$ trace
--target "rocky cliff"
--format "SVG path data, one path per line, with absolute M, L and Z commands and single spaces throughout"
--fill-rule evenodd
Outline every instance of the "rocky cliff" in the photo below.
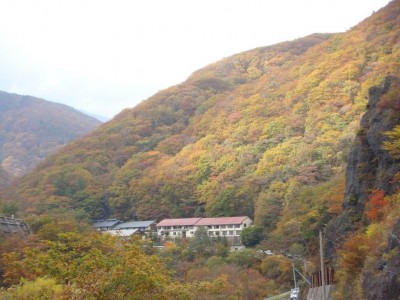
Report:
M 362 285 L 366 299 L 383 300 L 400 299 L 400 285 L 399 281 L 400 271 L 400 254 L 399 250 L 400 246 L 400 220 L 393 227 L 388 237 L 388 246 L 379 258 L 378 262 L 373 270 L 364 271 Z
M 368 222 L 364 212 L 367 204 L 373 194 L 378 190 L 383 190 L 385 195 L 391 195 L 399 191 L 400 184 L 397 176 L 400 170 L 400 162 L 391 156 L 383 147 L 384 142 L 389 139 L 384 133 L 391 130 L 400 123 L 400 110 L 398 106 L 398 99 L 392 96 L 399 93 L 394 90 L 399 89 L 400 83 L 399 77 L 386 76 L 382 87 L 374 87 L 369 90 L 369 100 L 366 112 L 360 121 L 360 128 L 355 138 L 354 145 L 349 157 L 346 173 L 346 188 L 343 206 L 344 210 L 342 214 L 328 224 L 326 230 L 327 243 L 326 252 L 331 261 L 335 261 L 337 248 L 349 233 L 362 229 Z M 394 226 L 388 237 L 388 244 L 381 256 L 387 256 L 390 251 L 392 254 L 390 259 L 378 260 L 375 270 L 364 270 L 362 276 L 362 286 L 366 299 L 397 299 L 400 295 L 400 284 L 396 278 L 400 267 L 400 253 L 391 251 L 400 245 L 398 238 L 400 234 L 400 220 Z

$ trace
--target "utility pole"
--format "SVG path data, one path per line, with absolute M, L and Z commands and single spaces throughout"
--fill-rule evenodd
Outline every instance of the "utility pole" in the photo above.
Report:
M 294 288 L 296 289 L 297 288 L 296 277 L 294 264 L 292 263 L 293 274 L 294 284 Z
M 326 300 L 325 289 L 325 284 L 324 271 L 323 254 L 323 247 L 322 236 L 322 232 L 320 229 L 319 233 L 320 243 L 320 264 L 321 272 L 322 286 L 322 290 L 323 300 Z

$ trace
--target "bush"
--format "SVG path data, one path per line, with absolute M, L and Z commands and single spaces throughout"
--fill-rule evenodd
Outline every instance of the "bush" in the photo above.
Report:
M 241 240 L 243 244 L 244 245 L 248 247 L 253 247 L 258 244 L 264 239 L 262 227 L 256 226 L 252 226 L 250 227 L 244 228 L 241 233 Z
M 2 296 L 6 299 L 33 300 L 61 299 L 63 290 L 62 286 L 56 283 L 56 280 L 51 278 L 38 278 L 33 281 L 24 281 L 20 286 L 12 287 L 6 292 L 0 296 Z

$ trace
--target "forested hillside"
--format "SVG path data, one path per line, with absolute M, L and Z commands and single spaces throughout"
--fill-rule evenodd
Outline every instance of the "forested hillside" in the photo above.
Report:
M 102 123 L 102 122 L 83 114 L 70 107 L 29 96 L 23 96 L 0 91 L 0 186 L 4 186 L 12 177 L 23 175 L 30 171 L 41 161 L 46 158 L 49 154 L 60 146 L 84 135 Z
M 264 232 L 262 248 L 292 254 L 307 262 L 307 273 L 317 269 L 317 232 L 327 227 L 329 263 L 337 267 L 337 299 L 383 299 L 398 295 L 390 292 L 398 288 L 395 274 L 399 261 L 399 236 L 398 171 L 400 147 L 399 111 L 400 45 L 400 0 L 396 0 L 345 33 L 331 34 L 317 34 L 271 46 L 259 48 L 231 56 L 195 72 L 183 83 L 159 92 L 132 109 L 125 109 L 113 119 L 83 138 L 70 143 L 43 161 L 33 173 L 24 176 L 0 194 L 3 210 L 15 202 L 21 216 L 27 216 L 33 227 L 45 238 L 55 238 L 51 217 L 74 218 L 78 221 L 109 217 L 159 220 L 166 217 L 221 216 L 249 215 Z M 247 270 L 246 284 L 260 284 L 247 289 L 274 292 L 280 292 L 291 285 L 291 262 L 284 257 L 258 258 L 251 252 L 235 255 L 222 254 L 218 245 L 202 258 L 197 250 L 181 250 L 172 245 L 165 253 L 180 280 L 193 281 L 214 274 L 237 274 L 239 269 L 223 263 L 234 262 Z M 18 264 L 19 256 L 9 258 L 7 263 Z M 237 286 L 240 279 L 230 277 L 232 286 Z M 63 228 L 79 230 L 66 221 Z M 68 244 L 77 241 L 63 237 L 62 242 Z M 40 276 L 49 271 L 44 263 Z M 392 289 L 375 291 L 378 285 Z M 76 275 L 87 290 L 85 279 Z M 24 259 L 31 266 L 29 252 Z M 197 263 L 206 256 L 210 262 Z
M 15 186 L 2 195 L 3 200 L 19 201 L 23 208 L 39 214 L 51 207 L 82 209 L 93 218 L 111 216 L 129 219 L 133 213 L 140 219 L 201 215 L 215 216 L 239 214 L 254 217 L 257 224 L 273 230 L 279 220 L 296 206 L 299 221 L 308 229 L 310 221 L 315 225 L 341 210 L 341 196 L 344 190 L 343 178 L 348 151 L 358 129 L 360 116 L 364 113 L 370 86 L 380 86 L 387 74 L 399 75 L 399 37 L 398 0 L 346 33 L 330 35 L 314 35 L 293 41 L 253 50 L 227 58 L 196 72 L 185 82 L 158 93 L 134 108 L 125 110 L 112 120 L 88 136 L 70 144 L 45 161 L 34 173 L 26 176 Z

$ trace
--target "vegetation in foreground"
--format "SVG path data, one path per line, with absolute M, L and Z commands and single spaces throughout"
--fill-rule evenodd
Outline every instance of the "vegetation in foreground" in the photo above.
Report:
M 3 237 L 0 246 L 1 255 L 0 264 L 2 293 L 2 299 L 259 299 L 268 294 L 272 295 L 290 287 L 291 279 L 291 262 L 282 255 L 268 256 L 253 248 L 231 253 L 226 240 L 210 238 L 205 230 L 199 230 L 192 240 L 166 241 L 164 249 L 155 248 L 152 241 L 141 239 L 137 237 L 127 240 L 96 232 L 82 224 L 77 224 L 72 221 L 64 221 L 57 223 L 52 220 L 52 226 L 47 223 L 36 228 L 36 233 L 25 239 L 19 236 Z

